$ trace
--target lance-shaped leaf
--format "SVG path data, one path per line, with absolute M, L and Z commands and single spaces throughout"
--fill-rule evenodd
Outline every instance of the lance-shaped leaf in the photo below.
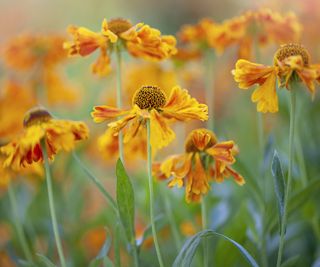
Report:
M 274 176 L 274 183 L 275 191 L 277 199 L 279 215 L 279 228 L 281 232 L 282 219 L 284 214 L 285 190 L 285 182 L 280 159 L 276 150 L 275 150 L 272 162 L 272 169 L 271 167 L 273 178 Z

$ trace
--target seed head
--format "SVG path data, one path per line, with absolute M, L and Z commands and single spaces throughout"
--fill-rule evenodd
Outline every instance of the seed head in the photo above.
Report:
M 155 86 L 143 86 L 143 87 L 136 91 L 136 92 L 133 98 L 133 104 L 135 104 L 141 109 L 149 109 L 147 110 L 153 109 L 157 109 L 157 110 L 163 107 L 166 103 L 166 97 L 163 91 L 159 88 Z

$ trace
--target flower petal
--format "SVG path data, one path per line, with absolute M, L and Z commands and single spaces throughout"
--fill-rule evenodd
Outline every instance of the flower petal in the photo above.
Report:
M 109 106 L 96 106 L 92 109 L 94 110 L 91 112 L 92 119 L 93 117 L 94 122 L 99 123 L 100 123 L 106 120 L 115 118 L 128 113 L 128 111 Z
M 221 142 L 216 144 L 212 147 L 206 150 L 206 154 L 207 153 L 216 159 L 226 163 L 227 164 L 232 164 L 235 162 L 235 158 L 233 157 L 233 153 L 235 145 L 234 141 L 224 141 L 226 142 Z

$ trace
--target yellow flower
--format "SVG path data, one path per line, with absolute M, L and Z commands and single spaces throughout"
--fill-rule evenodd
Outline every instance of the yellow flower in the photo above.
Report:
M 226 47 L 233 44 L 237 44 L 239 48 L 238 57 L 244 59 L 250 59 L 252 56 L 253 45 L 256 41 L 258 45 L 263 46 L 269 43 L 273 42 L 277 44 L 280 44 L 299 41 L 302 27 L 294 14 L 290 12 L 284 15 L 266 8 L 262 8 L 255 11 L 248 11 L 237 17 L 224 21 L 220 30 L 215 33 L 215 38 L 211 39 L 215 43 L 218 39 L 222 45 L 219 47 L 223 49 Z
M 92 53 L 98 49 L 100 50 L 100 55 L 92 67 L 92 72 L 101 76 L 106 75 L 111 71 L 109 54 L 113 51 L 114 47 L 112 44 L 118 44 L 124 46 L 128 51 L 133 56 L 149 60 L 161 60 L 169 58 L 172 55 L 176 53 L 176 41 L 174 37 L 170 35 L 166 36 L 162 36 L 160 31 L 142 23 L 132 25 L 130 21 L 120 18 L 109 20 L 108 22 L 105 18 L 102 23 L 101 32 L 97 33 L 83 27 L 69 26 L 68 31 L 73 37 L 73 42 L 64 42 L 64 48 L 68 50 L 69 55 L 75 55 L 86 56 Z
M 206 105 L 197 103 L 199 102 L 190 96 L 187 91 L 177 86 L 172 88 L 171 93 L 168 99 L 164 93 L 160 88 L 152 86 L 145 86 L 137 90 L 132 100 L 132 108 L 128 110 L 115 108 L 108 106 L 96 106 L 91 114 L 95 122 L 99 123 L 108 120 L 120 117 L 122 118 L 108 124 L 116 136 L 119 131 L 128 126 L 124 134 L 124 143 L 129 142 L 132 138 L 136 136 L 140 129 L 146 125 L 146 119 L 150 119 L 151 131 L 151 145 L 154 150 L 167 146 L 175 137 L 173 130 L 169 126 L 169 122 L 178 120 L 179 121 L 187 121 L 191 119 L 195 119 L 204 121 L 208 119 L 208 109 Z
M 270 112 L 274 113 L 278 111 L 278 98 L 276 90 L 276 82 L 278 79 L 279 87 L 284 87 L 290 90 L 290 83 L 293 79 L 304 83 L 310 92 L 314 97 L 315 89 L 314 81 L 319 80 L 320 74 L 320 65 L 310 65 L 310 55 L 305 48 L 299 44 L 287 44 L 280 47 L 274 56 L 274 66 L 266 66 L 261 64 L 253 63 L 249 61 L 241 59 L 236 62 L 236 69 L 232 71 L 235 81 L 239 83 L 239 88 L 243 89 L 247 89 L 254 84 L 258 85 L 251 97 L 252 101 L 257 103 L 257 111 L 265 113 Z
M 230 166 L 235 162 L 234 154 L 235 156 L 238 152 L 237 147 L 233 141 L 218 142 L 213 132 L 205 129 L 196 129 L 191 132 L 187 138 L 185 145 L 185 153 L 171 156 L 164 161 L 159 165 L 155 165 L 154 172 L 156 176 L 162 178 L 172 178 L 167 186 L 172 187 L 176 185 L 179 187 L 185 186 L 186 196 L 186 201 L 189 202 L 193 201 L 195 202 L 200 201 L 202 195 L 207 194 L 210 188 L 209 182 L 213 180 L 217 182 L 223 182 L 225 177 L 233 176 L 237 184 L 242 185 L 245 183 L 245 179 Z
M 23 122 L 24 126 L 24 131 L 10 142 L 6 145 L 0 148 L 0 152 L 5 155 L 4 167 L 9 167 L 15 170 L 19 170 L 21 166 L 25 166 L 34 162 L 43 161 L 43 154 L 41 146 L 41 141 L 43 140 L 47 149 L 49 159 L 53 160 L 54 155 L 58 153 L 61 150 L 69 151 L 74 148 L 76 141 L 88 138 L 88 127 L 82 122 L 77 122 L 53 119 L 49 112 L 42 108 L 38 108 L 31 109 L 26 115 Z

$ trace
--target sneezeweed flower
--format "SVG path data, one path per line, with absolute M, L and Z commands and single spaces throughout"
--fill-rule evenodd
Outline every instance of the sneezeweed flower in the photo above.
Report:
M 4 154 L 5 158 L 3 166 L 18 170 L 22 167 L 35 162 L 43 162 L 43 153 L 41 143 L 43 141 L 48 152 L 48 156 L 50 160 L 53 160 L 55 154 L 56 154 L 62 150 L 66 151 L 70 151 L 74 148 L 77 141 L 87 139 L 88 137 L 88 127 L 82 122 L 78 122 L 54 119 L 46 109 L 38 107 L 36 107 L 27 112 L 23 121 L 24 129 L 20 135 L 19 135 L 6 145 L 0 148 L 0 152 Z
M 150 142 L 153 150 L 157 150 L 166 146 L 175 138 L 175 134 L 169 124 L 174 121 L 186 121 L 193 119 L 204 121 L 208 119 L 208 109 L 205 104 L 201 104 L 195 99 L 190 96 L 186 90 L 176 86 L 172 88 L 170 95 L 168 99 L 165 94 L 160 88 L 153 86 L 144 86 L 137 90 L 132 100 L 132 109 L 120 109 L 108 106 L 95 106 L 93 111 L 91 114 L 95 122 L 98 123 L 120 117 L 117 121 L 109 123 L 108 126 L 116 136 L 120 131 L 126 127 L 124 134 L 124 143 L 128 142 L 138 134 L 139 130 L 146 125 L 146 120 L 150 118 L 151 134 L 151 138 Z
M 185 186 L 186 195 L 185 196 L 187 202 L 197 202 L 201 200 L 202 195 L 207 194 L 210 189 L 209 181 L 223 182 L 225 178 L 232 176 L 237 184 L 242 185 L 245 183 L 245 179 L 230 166 L 235 163 L 235 156 L 238 152 L 236 144 L 232 141 L 228 141 L 218 142 L 218 141 L 214 133 L 206 129 L 197 129 L 192 131 L 186 139 L 185 148 L 185 153 L 171 156 L 161 163 L 154 166 L 153 170 L 156 176 L 162 178 L 171 178 L 168 185 L 170 187 L 176 186 L 180 187 Z
M 225 21 L 222 23 L 222 27 L 215 34 L 216 38 L 211 39 L 213 42 L 223 44 L 219 47 L 222 49 L 231 45 L 238 45 L 238 57 L 244 59 L 251 59 L 253 51 L 253 45 L 264 46 L 270 43 L 280 44 L 294 42 L 298 42 L 300 38 L 302 27 L 294 14 L 290 12 L 284 15 L 266 8 L 262 8 L 255 11 L 248 11 L 241 15 Z
M 53 34 L 44 35 L 28 34 L 15 37 L 8 41 L 8 43 L 4 45 L 3 54 L 5 64 L 9 69 L 20 72 L 28 72 L 28 77 L 25 82 L 29 86 L 31 91 L 30 94 L 37 96 L 45 96 L 43 99 L 47 104 L 52 105 L 63 103 L 74 103 L 78 99 L 75 88 L 69 85 L 61 76 L 58 67 L 67 60 L 68 56 L 67 52 L 63 48 L 63 43 L 65 40 L 64 36 Z
M 114 49 L 115 45 L 125 48 L 132 56 L 149 60 L 157 61 L 169 58 L 172 55 L 176 53 L 176 41 L 174 37 L 170 35 L 161 35 L 160 31 L 142 23 L 134 25 L 128 20 L 120 18 L 116 18 L 108 21 L 104 18 L 101 28 L 101 32 L 95 32 L 83 27 L 69 26 L 68 31 L 73 37 L 73 42 L 65 42 L 64 48 L 68 50 L 69 55 L 75 55 L 86 56 L 92 54 L 95 50 L 100 50 L 100 54 L 97 60 L 92 66 L 92 72 L 101 76 L 107 75 L 111 70 L 110 61 L 110 55 Z
M 287 44 L 280 47 L 274 55 L 274 62 L 273 66 L 266 66 L 261 64 L 253 63 L 249 61 L 241 59 L 236 62 L 236 69 L 232 71 L 235 81 L 239 83 L 239 88 L 243 89 L 247 89 L 256 83 L 258 86 L 252 94 L 251 99 L 253 102 L 257 102 L 257 111 L 264 113 L 269 112 L 273 113 L 278 111 L 278 98 L 276 88 L 276 84 L 278 79 L 278 87 L 284 87 L 289 90 L 291 90 L 290 83 L 294 81 L 303 82 L 313 97 L 315 93 L 315 87 L 314 82 L 319 81 L 320 73 L 320 65 L 314 65 L 310 64 L 310 57 L 308 52 L 301 44 Z

